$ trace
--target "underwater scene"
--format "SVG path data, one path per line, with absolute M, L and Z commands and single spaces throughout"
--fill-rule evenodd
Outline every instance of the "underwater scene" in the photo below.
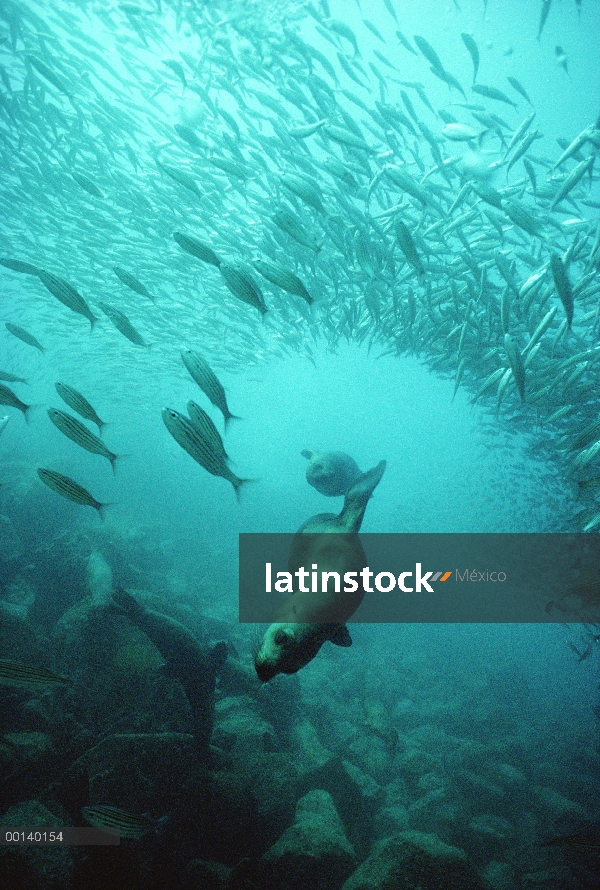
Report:
M 594 540 L 600 525 L 600 0 L 0 0 L 0 887 L 13 890 L 599 890 L 600 881 L 600 575 L 575 585 L 581 613 L 556 598 L 552 622 L 366 623 L 352 619 L 363 591 L 336 617 L 306 604 L 299 587 L 270 625 L 240 622 L 240 535 L 291 533 L 309 565 L 312 541 L 356 540 L 357 533 L 576 534 Z M 335 553 L 330 564 L 349 566 L 356 554 Z

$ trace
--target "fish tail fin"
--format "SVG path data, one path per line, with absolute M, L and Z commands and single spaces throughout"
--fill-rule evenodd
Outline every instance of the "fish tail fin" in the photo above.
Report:
M 43 407 L 45 407 L 41 404 L 33 404 L 29 405 L 26 405 L 23 410 L 23 414 L 26 422 L 29 425 L 31 417 L 31 412 Z
M 229 423 L 232 420 L 242 420 L 244 419 L 239 416 L 234 415 L 229 412 L 224 416 L 224 425 L 225 431 L 227 431 Z
M 99 436 L 102 438 L 104 431 L 105 427 L 110 424 L 107 422 L 98 422 L 97 424 L 99 432 Z
M 99 317 L 95 316 L 92 313 L 89 317 L 90 323 L 90 333 L 93 331 L 95 324 L 99 319 Z
M 121 461 L 122 460 L 131 456 L 132 455 L 126 454 L 113 454 L 109 459 L 111 464 L 114 476 L 116 476 L 116 464 L 117 460 Z
M 259 482 L 261 480 L 258 478 L 246 478 L 244 479 L 236 477 L 234 481 L 233 479 L 232 482 L 236 495 L 238 502 L 240 501 L 240 492 L 242 487 L 247 485 L 247 484 Z
M 105 516 L 105 510 L 113 505 L 112 503 L 100 503 L 95 506 L 102 522 L 104 522 Z

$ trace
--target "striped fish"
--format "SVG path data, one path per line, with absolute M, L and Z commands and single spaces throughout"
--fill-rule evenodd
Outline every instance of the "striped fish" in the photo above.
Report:
M 213 475 L 222 477 L 231 483 L 239 501 L 239 492 L 242 486 L 252 480 L 239 478 L 228 467 L 222 454 L 217 453 L 211 443 L 191 420 L 173 409 L 164 408 L 162 412 L 162 417 L 166 427 L 178 444 L 204 468 Z
M 97 425 L 101 434 L 102 430 L 106 423 L 101 420 L 92 405 L 86 400 L 84 396 L 72 387 L 63 383 L 57 382 L 55 386 L 57 392 L 64 402 L 81 416 Z
M 120 837 L 138 840 L 148 833 L 153 830 L 153 824 L 147 817 L 134 815 L 114 806 L 105 805 L 84 806 L 81 811 L 87 822 L 94 827 L 106 830 L 108 832 L 118 833 Z
M 186 406 L 189 418 L 209 444 L 216 454 L 220 454 L 225 460 L 229 460 L 229 456 L 226 452 L 222 438 L 211 418 L 199 405 L 192 400 L 189 400 Z
M 518 347 L 515 341 L 508 332 L 504 336 L 504 344 L 506 353 L 510 366 L 520 397 L 521 401 L 524 401 L 525 395 L 525 369 L 522 357 Z
M 111 321 L 116 328 L 133 344 L 149 348 L 150 346 L 133 326 L 126 315 L 115 308 L 100 301 L 98 305 L 101 310 Z
M 322 201 L 322 194 L 318 185 L 314 180 L 307 176 L 296 173 L 285 172 L 280 174 L 282 185 L 302 200 L 302 201 L 321 213 L 325 213 Z
M 139 280 L 125 270 L 120 267 L 114 267 L 113 270 L 120 281 L 132 290 L 137 293 L 148 298 L 154 303 L 155 298 Z
M 202 261 L 213 265 L 219 268 L 221 262 L 212 249 L 199 240 L 185 235 L 179 232 L 175 232 L 172 237 L 180 247 L 186 252 Z
M 557 292 L 566 312 L 568 329 L 570 329 L 572 324 L 574 311 L 574 304 L 573 293 L 565 266 L 561 258 L 556 253 L 551 253 L 550 262 L 550 266 L 555 287 Z
M 62 411 L 52 408 L 48 408 L 48 414 L 50 419 L 55 426 L 65 435 L 81 447 L 92 453 L 98 454 L 107 458 L 110 462 L 114 473 L 116 469 L 116 462 L 118 455 L 110 451 L 98 436 L 94 434 L 80 421 L 76 418 Z
M 97 198 L 103 198 L 104 196 L 100 189 L 95 184 L 95 183 L 86 176 L 77 172 L 73 172 L 71 175 L 76 183 L 87 192 Z
M 24 415 L 26 422 L 29 422 L 29 412 L 33 406 L 32 405 L 28 405 L 21 401 L 11 389 L 3 384 L 0 383 L 0 404 L 1 404 L 16 408 L 21 411 Z
M 23 342 L 35 348 L 44 353 L 45 349 L 34 336 L 20 326 L 7 322 L 6 321 L 5 326 L 8 331 Z
M 26 384 L 28 383 L 26 379 L 17 376 L 9 372 L 4 371 L 0 370 L 0 381 L 3 380 L 7 382 L 20 383 Z
M 70 681 L 47 670 L 19 662 L 6 659 L 0 659 L 0 685 L 25 689 L 37 689 L 50 687 L 58 685 L 68 685 Z
M 225 429 L 231 419 L 241 419 L 229 412 L 225 392 L 222 385 L 208 364 L 199 353 L 190 349 L 185 349 L 181 354 L 183 362 L 193 379 L 208 397 L 212 404 L 220 410 L 224 417 Z
M 261 291 L 259 287 L 253 279 L 240 265 L 222 263 L 219 268 L 226 286 L 235 297 L 259 310 L 262 316 L 268 311 Z
M 314 302 L 303 283 L 296 275 L 290 272 L 283 266 L 277 262 L 269 259 L 258 259 L 254 261 L 254 266 L 261 275 L 272 283 L 290 293 L 303 297 L 310 306 Z
M 84 488 L 70 478 L 57 472 L 43 468 L 38 468 L 37 473 L 42 482 L 61 496 L 78 504 L 94 507 L 99 514 L 102 521 L 104 518 L 104 509 L 110 505 L 100 503 Z
M 7 258 L 0 258 L 0 265 L 1 265 L 13 271 L 23 274 L 29 274 L 39 276 L 39 268 L 31 264 L 18 260 Z
M 281 208 L 273 215 L 273 221 L 281 230 L 286 232 L 293 240 L 317 253 L 322 249 L 320 244 L 318 244 L 312 233 L 308 231 L 299 219 L 291 212 L 285 208 Z
M 76 313 L 80 314 L 89 320 L 92 330 L 97 319 L 92 313 L 88 305 L 75 288 L 65 280 L 44 270 L 38 270 L 38 276 L 42 282 L 50 292 L 54 296 L 64 305 Z

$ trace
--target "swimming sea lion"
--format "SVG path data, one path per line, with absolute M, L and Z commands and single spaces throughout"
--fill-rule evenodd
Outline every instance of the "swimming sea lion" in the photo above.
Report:
M 310 462 L 306 472 L 307 481 L 321 494 L 334 497 L 344 495 L 357 480 L 361 476 L 361 472 L 355 461 L 348 455 L 340 451 L 325 452 L 311 451 L 306 449 L 301 452 L 303 457 L 307 458 Z
M 227 658 L 227 645 L 219 642 L 209 653 L 202 647 L 192 633 L 182 624 L 171 617 L 145 607 L 124 589 L 118 588 L 112 591 L 112 598 L 119 611 L 124 612 L 131 621 L 147 635 L 166 661 L 164 673 L 179 680 L 183 688 L 191 709 L 193 718 L 193 732 L 201 754 L 207 753 L 214 722 L 214 694 L 216 674 Z
M 357 609 L 364 595 L 364 589 L 359 581 L 355 593 L 336 592 L 330 588 L 325 594 L 296 590 L 277 613 L 275 621 L 267 631 L 254 658 L 256 673 L 261 681 L 267 681 L 280 673 L 293 674 L 312 660 L 327 639 L 339 646 L 350 646 L 352 642 L 345 623 Z M 338 517 L 333 514 L 318 514 L 303 524 L 293 539 L 288 569 L 293 574 L 301 565 L 308 571 L 315 562 L 320 571 L 337 571 L 341 578 L 346 571 L 359 572 L 368 563 L 357 533 L 360 528 L 368 501 L 383 475 L 386 465 L 382 460 L 376 467 L 361 475 L 346 494 L 343 508 Z

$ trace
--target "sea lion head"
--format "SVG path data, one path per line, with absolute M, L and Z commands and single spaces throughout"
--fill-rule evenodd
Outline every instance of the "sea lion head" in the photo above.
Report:
M 280 673 L 289 674 L 295 673 L 307 664 L 315 657 L 325 640 L 329 640 L 341 646 L 350 646 L 352 641 L 345 625 L 289 623 L 275 623 L 270 626 L 261 642 L 254 659 L 256 673 L 261 682 L 267 682 Z
M 300 453 L 310 461 L 306 473 L 307 482 L 323 495 L 333 497 L 344 495 L 361 474 L 356 462 L 348 455 L 340 451 L 324 452 L 305 450 Z

